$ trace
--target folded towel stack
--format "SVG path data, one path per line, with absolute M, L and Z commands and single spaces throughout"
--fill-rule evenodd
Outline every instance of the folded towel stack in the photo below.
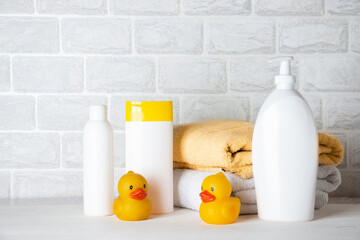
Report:
M 194 169 L 192 170 L 174 169 L 174 194 L 175 206 L 184 207 L 197 210 L 200 206 L 199 189 L 204 178 L 214 172 L 223 171 L 231 183 L 233 190 L 233 196 L 239 197 L 242 203 L 241 214 L 249 214 L 257 212 L 255 191 L 253 177 L 251 156 L 253 127 L 252 123 L 235 120 L 218 120 L 178 125 L 174 127 L 174 168 Z M 338 139 L 323 133 L 319 133 L 319 166 L 317 185 L 315 209 L 318 209 L 324 206 L 328 200 L 328 193 L 333 191 L 340 185 L 341 181 L 340 173 L 335 166 L 341 163 L 343 156 L 343 147 Z
M 200 187 L 204 178 L 215 173 L 202 171 L 183 169 L 174 169 L 174 205 L 178 207 L 183 207 L 191 209 L 198 210 L 201 202 L 199 197 Z M 244 179 L 235 174 L 224 172 L 224 173 L 232 185 L 232 195 L 240 198 L 242 205 L 240 214 L 252 214 L 257 213 L 256 198 L 255 187 L 253 178 Z M 325 166 L 319 166 L 317 177 L 316 195 L 315 202 L 315 209 L 321 209 L 328 201 L 328 193 L 333 191 L 340 185 L 341 181 L 340 172 L 336 167 L 323 165 Z

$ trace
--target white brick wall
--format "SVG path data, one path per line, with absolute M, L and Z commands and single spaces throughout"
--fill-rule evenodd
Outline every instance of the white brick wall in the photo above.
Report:
M 150 15 L 175 15 L 179 14 L 179 0 L 151 0 L 153 1 L 145 0 L 139 0 L 135 1 L 131 0 L 110 0 L 110 12 L 117 15 L 145 15 L 143 16 Z
M 183 5 L 184 13 L 188 15 L 247 15 L 251 13 L 251 0 L 219 0 L 215 1 L 211 0 L 183 0 Z
M 156 68 L 154 59 L 148 58 L 139 58 L 117 57 L 89 57 L 86 62 L 87 89 L 92 92 L 155 92 L 155 80 Z
M 181 18 L 177 19 L 171 18 L 159 18 L 155 19 L 137 20 L 134 27 L 134 38 L 136 51 L 139 53 L 152 53 L 157 54 L 170 53 L 193 54 L 202 53 L 202 22 L 197 19 Z
M 8 95 L 4 95 L 0 96 L 0 107 L 1 111 L 0 118 L 0 130 L 31 130 L 35 129 L 35 99 L 33 96 L 23 95 L 14 95 L 10 94 Z
M 10 80 L 10 58 L 6 56 L 0 56 L 0 92 L 5 92 L 9 91 L 11 87 Z
M 137 0 L 14 0 L 0 2 L 0 198 L 77 197 L 82 195 L 82 130 L 87 119 L 88 105 L 101 103 L 109 106 L 109 118 L 114 128 L 115 150 L 115 189 L 119 176 L 123 173 L 125 164 L 124 141 L 124 105 L 126 100 L 172 100 L 174 104 L 174 123 L 181 123 L 209 119 L 230 118 L 255 121 L 259 110 L 266 97 L 273 88 L 274 75 L 278 72 L 278 65 L 265 62 L 270 57 L 290 54 L 296 57 L 292 70 L 297 76 L 297 86 L 307 99 L 315 117 L 318 129 L 337 135 L 345 146 L 345 161 L 340 166 L 344 182 L 334 196 L 360 196 L 360 2 L 355 0 Z
M 349 56 L 345 57 L 336 57 L 322 56 L 320 57 L 303 57 L 303 69 L 302 76 L 303 89 L 307 91 L 360 91 L 360 82 L 359 78 L 360 74 L 360 57 L 353 57 Z M 341 64 L 341 67 L 338 65 Z
M 166 93 L 225 93 L 227 90 L 226 61 L 221 59 L 209 58 L 181 58 L 177 57 L 175 58 L 163 58 L 159 60 L 159 83 L 158 87 L 161 92 Z
M 60 141 L 59 134 L 55 133 L 0 133 L 0 146 L 1 156 L 0 160 L 1 168 L 14 168 L 18 169 L 27 168 L 59 168 L 60 164 Z
M 77 170 L 76 171 L 72 170 L 68 171 L 59 170 L 55 171 L 39 171 L 37 170 L 32 172 L 28 171 L 24 172 L 20 171 L 15 172 L 13 176 L 13 185 L 11 195 L 14 198 L 53 198 L 57 197 L 61 198 L 70 197 L 77 197 L 82 196 L 82 172 Z
M 105 15 L 107 12 L 107 7 L 106 0 L 70 0 L 72 1 L 64 0 L 59 0 L 55 1 L 49 0 L 36 0 L 37 8 L 37 12 L 45 14 L 68 14 L 91 15 Z
M 279 52 L 282 53 L 343 53 L 347 52 L 348 40 L 348 31 L 347 22 L 342 19 L 287 19 L 285 20 L 281 20 L 279 24 Z
M 231 20 L 233 19 L 226 20 L 221 19 L 217 20 L 211 20 L 208 24 L 208 29 L 209 33 L 206 37 L 208 41 L 207 50 L 212 54 L 234 54 L 257 53 L 270 54 L 275 52 L 275 27 L 273 21 L 269 19 L 246 19 L 248 20 L 241 19 Z
M 58 53 L 60 48 L 59 43 L 59 21 L 57 18 L 29 17 L 8 17 L 0 16 L 0 52 L 9 53 Z
M 351 30 L 351 38 L 350 42 L 351 46 L 353 52 L 360 53 L 360 40 L 359 42 L 360 36 L 360 19 L 359 19 L 352 21 Z
M 262 57 L 258 56 L 256 57 L 246 57 L 234 58 L 230 59 L 229 74 L 229 78 L 230 90 L 233 91 L 245 93 L 248 92 L 267 92 L 271 91 L 274 87 L 274 76 L 278 74 L 279 70 L 279 64 L 265 64 L 269 57 Z M 297 76 L 298 74 L 298 62 L 294 61 L 292 64 L 292 73 Z
M 16 92 L 71 92 L 79 92 L 83 91 L 84 82 L 83 59 L 80 57 L 40 57 L 36 56 L 32 57 L 14 56 L 12 63 L 13 72 L 12 76 L 13 82 L 13 90 Z
M 66 18 L 61 21 L 61 29 L 62 33 L 61 38 L 63 51 L 67 53 L 85 53 L 120 54 L 130 53 L 131 44 L 130 39 L 130 21 L 121 19 L 109 18 Z
M 212 119 L 236 119 L 249 120 L 249 101 L 247 97 L 226 96 L 222 95 L 217 96 L 195 97 L 189 97 L 183 96 L 181 103 L 181 118 L 182 122 L 186 123 L 191 122 Z
M 14 0 L 10 1 L 2 1 L 1 4 L 0 13 L 4 14 L 19 13 L 33 13 L 34 11 L 34 5 L 33 0 Z
M 258 15 L 279 16 L 319 16 L 323 15 L 324 11 L 324 4 L 323 0 L 300 0 L 302 1 L 294 0 L 279 0 L 275 1 L 261 0 L 254 0 L 254 10 Z
M 37 118 L 38 122 L 37 124 L 39 129 L 44 130 L 82 130 L 84 126 L 88 119 L 88 106 L 95 104 L 107 104 L 107 97 L 99 96 L 72 96 L 68 95 L 60 96 L 39 96 L 38 99 Z

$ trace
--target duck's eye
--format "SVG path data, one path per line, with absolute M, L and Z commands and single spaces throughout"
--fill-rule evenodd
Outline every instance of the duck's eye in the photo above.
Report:
M 144 188 L 146 188 L 146 184 L 144 184 Z
M 214 187 L 211 187 L 211 191 L 214 191 Z
M 133 188 L 132 184 L 131 186 L 130 184 L 130 190 L 134 189 Z
M 201 186 L 201 190 L 203 190 L 203 186 Z

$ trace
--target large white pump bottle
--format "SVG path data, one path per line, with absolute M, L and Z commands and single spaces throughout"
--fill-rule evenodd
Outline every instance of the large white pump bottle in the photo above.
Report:
M 311 111 L 305 100 L 298 91 L 294 90 L 295 77 L 291 75 L 290 66 L 290 61 L 294 57 L 279 57 L 271 60 L 281 62 L 280 74 L 275 77 L 276 88 L 268 97 L 262 107 L 257 118 L 254 130 L 252 148 L 252 154 L 253 168 L 259 217 L 264 220 L 285 221 L 308 221 L 314 218 L 314 210 L 315 192 L 318 161 L 318 137 L 314 119 Z

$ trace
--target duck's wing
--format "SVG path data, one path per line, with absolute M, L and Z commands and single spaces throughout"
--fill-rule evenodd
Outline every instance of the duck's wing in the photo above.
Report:
M 118 198 L 116 198 L 113 203 L 113 213 L 116 215 L 120 213 L 121 213 L 123 206 L 122 201 Z
M 237 198 L 230 198 L 229 200 L 225 201 L 223 205 L 222 206 L 221 211 L 224 217 L 229 217 L 229 218 L 234 216 L 234 214 L 239 215 L 240 210 L 240 206 L 241 204 L 239 199 Z

